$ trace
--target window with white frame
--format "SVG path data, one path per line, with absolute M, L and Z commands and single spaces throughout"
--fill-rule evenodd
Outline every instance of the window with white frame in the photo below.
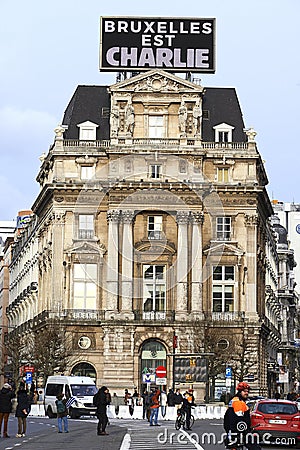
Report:
M 162 235 L 162 221 L 163 217 L 158 215 L 154 215 L 156 216 L 148 216 L 148 224 L 147 228 L 148 234 L 148 239 L 161 239 Z
M 94 236 L 94 216 L 92 215 L 88 215 L 80 214 L 78 217 L 78 235 L 79 239 L 92 239 Z
M 79 129 L 79 140 L 96 140 L 96 132 L 98 125 L 92 122 L 88 121 L 87 121 L 77 125 Z
M 150 178 L 157 179 L 159 179 L 161 176 L 161 165 L 155 164 L 151 165 L 150 166 L 150 172 L 149 174 Z
M 149 126 L 149 138 L 162 138 L 165 136 L 164 117 L 162 116 L 152 116 L 150 115 L 148 120 Z
M 97 264 L 85 264 L 75 263 L 73 267 L 73 299 L 74 297 L 73 305 L 74 309 L 89 310 L 96 310 L 97 286 Z
M 93 178 L 95 174 L 95 167 L 93 166 L 86 166 L 82 165 L 81 168 L 81 175 L 80 175 L 82 180 L 89 180 Z
M 217 240 L 230 240 L 231 236 L 231 217 L 217 217 L 216 222 L 216 234 Z
M 165 269 L 165 265 L 143 265 L 143 312 L 160 311 L 165 311 L 166 305 L 165 303 L 166 299 L 166 290 Z
M 234 266 L 227 266 L 214 266 L 213 269 L 212 301 L 213 302 L 212 307 L 213 312 L 232 312 L 234 309 L 234 270 Z
M 220 182 L 228 182 L 229 180 L 229 168 L 225 167 L 218 167 L 217 170 L 217 181 Z
M 213 127 L 215 131 L 215 142 L 223 143 L 227 143 L 232 142 L 232 133 L 234 129 L 234 127 L 230 125 L 225 123 L 222 123 Z

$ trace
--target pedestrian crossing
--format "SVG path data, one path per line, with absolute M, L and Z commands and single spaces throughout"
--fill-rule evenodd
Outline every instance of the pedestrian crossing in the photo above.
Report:
M 125 438 L 123 448 L 121 446 L 121 450 L 144 450 L 152 448 L 156 450 L 165 450 L 184 449 L 193 450 L 201 448 L 191 441 L 187 432 L 181 430 L 177 431 L 174 427 L 174 422 L 164 424 L 159 427 L 150 427 L 148 423 L 142 422 L 129 424 L 127 420 L 126 425 L 128 429 L 128 433 Z

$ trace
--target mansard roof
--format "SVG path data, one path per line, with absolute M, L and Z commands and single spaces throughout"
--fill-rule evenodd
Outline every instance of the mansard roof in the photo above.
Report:
M 76 89 L 65 111 L 62 124 L 68 126 L 68 128 L 63 135 L 65 139 L 79 139 L 79 129 L 77 125 L 89 121 L 98 125 L 96 136 L 98 140 L 109 139 L 109 122 L 110 100 L 110 96 L 108 92 L 108 86 L 98 86 L 94 85 L 90 86 L 86 85 L 79 85 Z
M 233 127 L 232 138 L 233 142 L 246 142 L 247 140 L 244 130 L 245 126 L 243 121 L 243 117 L 237 96 L 235 88 L 231 87 L 203 87 L 163 71 L 150 71 L 109 86 L 83 85 L 79 85 L 76 89 L 65 111 L 62 124 L 69 126 L 64 135 L 65 139 L 79 139 L 79 129 L 77 125 L 84 122 L 89 121 L 98 125 L 96 138 L 100 140 L 110 138 L 110 126 L 109 122 L 110 102 L 111 91 L 121 90 L 131 92 L 138 91 L 143 87 L 143 82 L 148 78 L 154 77 L 156 73 L 164 78 L 175 87 L 177 92 L 181 92 L 181 90 L 198 93 L 203 96 L 203 108 L 204 114 L 202 124 L 202 137 L 203 141 L 212 142 L 215 140 L 215 132 L 213 127 L 222 123 L 225 123 Z

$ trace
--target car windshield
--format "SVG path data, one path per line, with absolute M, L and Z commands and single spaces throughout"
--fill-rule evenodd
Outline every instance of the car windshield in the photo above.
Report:
M 83 385 L 80 384 L 76 385 L 71 385 L 72 393 L 75 396 L 93 396 L 96 394 L 97 390 L 96 386 L 94 385 Z
M 265 414 L 283 414 L 292 415 L 298 412 L 297 406 L 292 404 L 287 404 L 281 403 L 275 402 L 277 403 L 263 403 L 259 404 L 257 410 Z

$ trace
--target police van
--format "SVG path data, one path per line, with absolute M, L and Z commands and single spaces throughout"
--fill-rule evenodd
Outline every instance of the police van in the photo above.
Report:
M 56 417 L 57 413 L 56 403 L 55 403 L 57 395 L 63 393 L 66 399 L 70 400 L 71 405 L 69 408 L 69 414 L 71 418 L 79 418 L 83 415 L 96 415 L 96 408 L 93 404 L 93 397 L 98 391 L 93 379 L 89 377 L 79 376 L 70 376 L 58 375 L 56 376 L 49 376 L 46 383 L 45 388 L 44 400 L 45 414 L 50 418 Z

